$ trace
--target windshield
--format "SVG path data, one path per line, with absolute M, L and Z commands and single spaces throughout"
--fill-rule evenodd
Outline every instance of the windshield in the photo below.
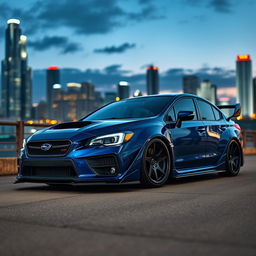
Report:
M 159 97 L 144 97 L 140 98 L 140 97 L 127 100 L 124 100 L 110 104 L 95 112 L 82 120 L 100 120 L 115 119 L 138 118 L 142 118 L 155 116 L 159 114 L 164 108 L 168 104 L 173 100 L 174 96 L 163 96 Z

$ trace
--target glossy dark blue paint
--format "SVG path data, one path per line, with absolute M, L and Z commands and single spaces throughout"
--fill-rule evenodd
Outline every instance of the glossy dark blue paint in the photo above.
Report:
M 64 139 L 69 139 L 72 143 L 71 147 L 66 155 L 61 157 L 29 157 L 26 149 L 22 149 L 21 154 L 20 170 L 17 178 L 19 181 L 44 182 L 54 182 L 53 178 L 41 177 L 33 178 L 22 175 L 22 166 L 24 161 L 33 161 L 37 160 L 46 161 L 53 159 L 60 162 L 66 159 L 72 160 L 77 176 L 71 180 L 63 178 L 57 181 L 70 182 L 120 182 L 140 181 L 140 173 L 144 148 L 150 140 L 157 137 L 162 139 L 166 144 L 170 151 L 172 159 L 172 175 L 175 177 L 180 177 L 219 171 L 224 169 L 225 165 L 226 154 L 229 142 L 233 139 L 240 141 L 240 131 L 234 127 L 234 122 L 226 119 L 224 114 L 222 120 L 214 121 L 197 120 L 187 121 L 183 121 L 180 128 L 177 127 L 175 122 L 166 121 L 166 116 L 171 107 L 180 99 L 185 97 L 194 98 L 200 98 L 194 95 L 182 94 L 180 95 L 171 95 L 169 103 L 158 116 L 140 119 L 129 119 L 93 121 L 88 125 L 79 129 L 56 129 L 48 128 L 39 131 L 29 138 L 29 142 L 34 141 L 51 142 L 51 140 Z M 120 172 L 117 176 L 99 176 L 92 170 L 84 158 L 101 155 L 116 155 L 119 166 Z M 130 131 L 134 133 L 133 137 L 126 143 L 116 146 L 83 146 L 84 141 L 98 136 L 125 131 Z M 162 95 L 150 96 L 157 97 L 161 100 Z

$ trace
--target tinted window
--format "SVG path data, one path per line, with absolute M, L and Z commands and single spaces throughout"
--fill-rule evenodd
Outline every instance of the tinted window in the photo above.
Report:
M 168 121 L 175 121 L 176 120 L 174 110 L 172 107 L 168 114 Z
M 194 119 L 192 120 L 197 120 L 197 118 L 195 106 L 193 101 L 192 98 L 185 98 L 180 100 L 176 103 L 175 103 L 174 107 L 175 111 L 175 116 L 177 121 L 177 116 L 179 111 L 193 111 L 195 115 Z
M 212 107 L 215 117 L 216 120 L 220 120 L 222 117 L 221 113 L 216 109 L 213 107 Z
M 170 96 L 162 96 L 160 97 L 140 97 L 132 99 L 119 101 L 120 102 L 115 102 L 104 107 L 93 113 L 83 120 L 98 120 L 115 119 L 138 118 L 142 118 L 155 116 L 159 114 L 163 110 L 165 106 L 169 105 L 172 101 L 174 97 Z
M 197 100 L 198 105 L 202 121 L 203 120 L 215 120 L 214 114 L 212 109 L 211 105 L 203 101 L 199 100 Z

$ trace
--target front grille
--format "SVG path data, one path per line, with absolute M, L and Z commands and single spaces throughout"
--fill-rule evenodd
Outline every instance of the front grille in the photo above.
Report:
M 113 155 L 107 155 L 109 156 L 92 157 L 86 158 L 86 160 L 91 169 L 98 175 L 101 176 L 114 176 L 118 174 L 119 173 L 119 169 L 117 160 L 115 156 Z
M 60 178 L 75 177 L 76 175 L 76 174 L 73 167 L 69 166 L 48 167 L 46 166 L 40 167 L 42 166 L 24 166 L 22 169 L 22 174 L 23 176 L 38 177 L 43 177 Z
M 28 155 L 33 156 L 62 156 L 66 155 L 68 151 L 71 144 L 72 143 L 68 140 L 58 140 L 54 141 L 48 140 L 50 141 L 42 141 L 28 142 L 27 147 L 26 145 L 27 149 Z M 50 147 L 48 150 L 44 150 L 43 151 L 42 146 L 46 144 L 50 145 Z

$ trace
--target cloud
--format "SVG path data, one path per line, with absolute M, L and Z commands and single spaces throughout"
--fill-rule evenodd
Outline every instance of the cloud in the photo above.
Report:
M 39 51 L 46 50 L 53 47 L 57 48 L 61 50 L 60 52 L 64 54 L 71 53 L 73 53 L 81 50 L 82 49 L 80 45 L 76 43 L 72 42 L 69 41 L 67 37 L 61 36 L 46 36 L 41 39 L 34 41 L 29 41 L 28 45 L 34 49 Z
M 186 0 L 186 3 L 194 7 L 202 6 L 202 5 L 213 9 L 217 12 L 224 13 L 230 13 L 232 8 L 232 5 L 231 0 L 206 0 L 208 1 L 202 0 Z
M 230 0 L 211 0 L 209 4 L 209 6 L 213 8 L 216 12 L 226 13 L 230 13 L 231 11 L 232 4 L 231 4 Z
M 0 10 L 1 8 L 0 18 L 6 19 L 12 17 L 16 17 L 22 20 L 24 23 L 23 27 L 26 34 L 35 34 L 47 30 L 54 30 L 57 28 L 68 28 L 80 35 L 105 34 L 110 32 L 120 27 L 125 26 L 131 22 L 137 21 L 142 21 L 150 19 L 155 19 L 161 16 L 157 16 L 158 8 L 154 8 L 150 5 L 141 5 L 136 12 L 131 12 L 126 10 L 125 7 L 121 7 L 118 0 L 78 0 L 74 1 L 66 0 L 52 2 L 51 0 L 40 0 L 33 3 L 29 6 L 25 8 L 13 7 L 12 5 L 5 3 L 0 3 Z
M 163 15 L 158 14 L 156 11 L 156 7 L 152 5 L 148 5 L 143 8 L 142 9 L 140 12 L 134 13 L 129 13 L 126 15 L 130 18 L 128 19 L 139 22 L 146 20 L 151 20 L 162 19 L 166 17 Z
M 136 44 L 134 43 L 131 44 L 126 42 L 127 43 L 124 43 L 118 46 L 108 46 L 103 48 L 95 49 L 94 52 L 97 53 L 101 53 L 110 54 L 119 53 L 117 54 L 123 53 L 129 49 L 135 48 L 136 46 Z
M 113 64 L 115 65 L 111 65 L 104 68 L 105 73 L 108 74 L 120 74 L 129 73 L 130 71 L 125 70 L 121 70 L 122 65 L 120 64 Z
M 148 4 L 152 2 L 152 0 L 139 0 L 137 1 L 141 4 Z
M 9 12 L 11 12 L 11 8 L 5 3 L 0 3 L 0 11 L 1 9 L 0 16 L 2 18 L 7 19 L 8 17 Z

